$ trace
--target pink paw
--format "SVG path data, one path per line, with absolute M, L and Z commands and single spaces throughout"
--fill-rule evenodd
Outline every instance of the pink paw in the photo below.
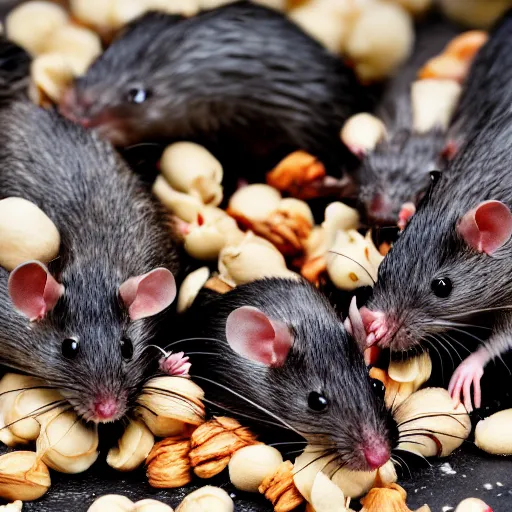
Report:
M 477 409 L 481 406 L 481 390 L 480 381 L 484 371 L 482 362 L 477 354 L 472 354 L 461 363 L 453 374 L 449 385 L 448 390 L 454 401 L 455 405 L 459 405 L 461 401 L 461 392 L 463 399 L 463 403 L 468 412 L 472 412 L 473 408 L 471 398 L 471 386 L 473 386 L 473 390 L 474 404 Z
M 404 203 L 399 214 L 398 226 L 400 230 L 405 229 L 412 216 L 416 213 L 416 208 L 413 203 L 409 202 L 410 203 Z
M 388 332 L 388 327 L 385 314 L 381 312 L 374 312 L 364 307 L 360 311 L 360 312 L 365 330 L 367 335 L 366 340 L 366 346 L 369 347 L 382 341 L 386 336 Z
M 191 363 L 189 363 L 189 357 L 184 356 L 184 352 L 174 353 L 170 353 L 166 356 L 162 357 L 159 362 L 159 368 L 162 372 L 172 376 L 176 376 L 189 377 L 189 371 L 191 367 Z

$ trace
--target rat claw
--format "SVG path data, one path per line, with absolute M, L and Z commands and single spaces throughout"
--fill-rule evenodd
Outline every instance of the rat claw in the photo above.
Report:
M 366 341 L 367 347 L 370 347 L 375 344 L 376 340 L 375 334 L 374 333 L 370 333 L 367 337 Z

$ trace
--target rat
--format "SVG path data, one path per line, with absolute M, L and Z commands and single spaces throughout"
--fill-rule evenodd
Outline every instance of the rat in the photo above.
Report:
M 152 339 L 157 335 L 176 293 L 175 277 L 180 267 L 176 248 L 162 212 L 138 179 L 126 166 L 110 144 L 52 111 L 45 111 L 26 101 L 10 101 L 0 109 L 0 198 L 21 197 L 36 204 L 55 224 L 60 234 L 61 243 L 58 257 L 46 265 L 38 261 L 26 261 L 10 272 L 0 267 L 0 364 L 42 379 L 51 387 L 59 390 L 84 420 L 98 423 L 118 420 L 126 414 L 143 382 L 149 356 L 147 348 Z
M 380 266 L 374 293 L 367 305 L 359 311 L 353 302 L 347 326 L 360 341 L 368 346 L 377 345 L 395 352 L 407 351 L 439 340 L 450 345 L 450 330 L 481 327 L 475 319 L 480 314 L 491 314 L 492 330 L 476 351 L 464 360 L 453 374 L 448 390 L 457 402 L 462 397 L 468 411 L 481 405 L 480 381 L 484 366 L 491 360 L 512 347 L 512 182 L 510 150 L 512 137 L 512 10 L 491 32 L 489 40 L 478 55 L 473 67 L 478 81 L 482 79 L 485 62 L 491 75 L 498 69 L 509 79 L 500 78 L 496 85 L 489 83 L 490 89 L 484 90 L 471 87 L 473 71 L 469 75 L 467 89 L 477 95 L 489 95 L 488 108 L 481 111 L 477 120 L 472 123 L 472 133 L 466 134 L 464 145 L 456 154 L 445 172 L 437 175 L 423 203 Z
M 431 58 L 441 52 L 448 42 L 460 33 L 459 29 L 444 20 L 434 20 L 418 25 L 415 46 L 409 59 L 389 82 L 374 115 L 384 122 L 386 129 L 386 136 L 370 151 L 361 153 L 357 148 L 352 148 L 362 159 L 360 167 L 356 172 L 357 180 L 359 184 L 359 201 L 371 223 L 386 225 L 396 225 L 397 221 L 402 229 L 415 211 L 417 205 L 429 184 L 429 171 L 436 169 L 443 165 L 441 154 L 445 144 L 446 131 L 441 125 L 436 125 L 424 132 L 418 132 L 413 127 L 413 114 L 411 92 L 411 87 L 421 67 Z
M 396 429 L 383 402 L 384 391 L 381 381 L 370 380 L 361 351 L 353 339 L 348 336 L 340 318 L 325 297 L 307 281 L 281 278 L 268 278 L 239 286 L 223 295 L 204 289 L 183 317 L 185 339 L 171 345 L 185 351 L 191 362 L 190 377 L 206 390 L 206 402 L 218 406 L 242 421 L 255 420 L 260 427 L 270 425 L 299 434 L 311 444 L 320 444 L 341 466 L 356 470 L 367 471 L 378 468 L 388 461 Z
M 94 128 L 118 146 L 129 146 L 144 142 L 191 140 L 206 145 L 224 165 L 233 165 L 237 173 L 266 172 L 292 151 L 301 150 L 311 153 L 340 175 L 342 167 L 355 159 L 340 140 L 340 131 L 347 117 L 361 110 L 368 100 L 352 69 L 279 12 L 247 1 L 239 1 L 186 18 L 151 11 L 131 24 L 91 66 L 85 76 L 78 78 L 62 99 L 60 109 L 64 115 L 85 126 Z

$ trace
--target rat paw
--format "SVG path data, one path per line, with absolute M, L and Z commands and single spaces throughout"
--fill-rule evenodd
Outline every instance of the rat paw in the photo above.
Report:
M 481 390 L 480 381 L 484 372 L 483 365 L 478 355 L 472 354 L 460 364 L 452 376 L 448 390 L 456 406 L 461 403 L 461 392 L 463 403 L 468 412 L 472 412 L 473 408 L 471 397 L 471 386 L 473 386 L 473 395 L 475 408 L 481 407 Z
M 403 231 L 412 217 L 416 211 L 416 207 L 413 203 L 409 202 L 403 204 L 399 213 L 398 222 L 397 224 L 400 230 Z
M 189 371 L 191 367 L 191 363 L 189 363 L 189 357 L 184 356 L 184 352 L 177 353 L 170 353 L 160 359 L 159 364 L 159 369 L 164 373 L 171 376 L 176 376 L 189 377 Z

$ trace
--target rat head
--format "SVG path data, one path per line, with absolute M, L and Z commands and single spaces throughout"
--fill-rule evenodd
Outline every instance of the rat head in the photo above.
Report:
M 427 189 L 430 183 L 429 172 L 436 169 L 440 152 L 442 148 L 442 136 L 434 132 L 429 132 L 424 134 L 412 133 L 407 129 L 396 133 L 389 139 L 384 140 L 378 144 L 374 150 L 368 153 L 362 163 L 359 173 L 360 190 L 359 198 L 365 210 L 369 221 L 381 225 L 396 225 L 404 213 L 404 209 L 414 209 Z
M 92 272 L 85 266 L 80 274 L 63 272 L 60 284 L 41 262 L 30 261 L 13 269 L 8 282 L 9 295 L 15 308 L 27 318 L 27 337 L 33 338 L 25 355 L 27 363 L 23 365 L 30 374 L 40 377 L 59 389 L 81 417 L 94 422 L 111 422 L 123 417 L 131 405 L 144 379 L 146 364 L 144 322 L 170 305 L 177 292 L 171 271 L 161 268 L 140 276 L 133 277 L 109 290 L 105 290 L 106 276 Z
M 172 64 L 174 50 L 179 44 L 179 40 L 174 40 L 172 28 L 183 18 L 159 13 L 148 13 L 128 26 L 125 30 L 90 67 L 86 75 L 77 79 L 72 87 L 65 92 L 60 104 L 60 112 L 71 120 L 89 128 L 94 128 L 104 137 L 119 146 L 125 146 L 165 134 L 172 122 L 172 108 L 179 108 L 181 101 L 176 84 L 179 70 L 174 78 Z
M 286 301 L 297 305 L 296 311 L 286 317 L 251 306 L 242 306 L 232 311 L 227 318 L 225 334 L 229 346 L 239 357 L 229 357 L 229 388 L 235 390 L 257 409 L 253 414 L 259 414 L 263 420 L 291 430 L 305 438 L 308 443 L 323 446 L 328 453 L 336 454 L 338 463 L 356 470 L 370 470 L 381 466 L 389 459 L 392 446 L 390 420 L 383 404 L 383 388 L 379 382 L 370 380 L 362 355 L 356 344 L 347 335 L 335 313 L 316 290 L 310 290 L 308 286 L 284 282 L 289 291 Z M 303 302 L 300 307 L 294 302 L 298 298 L 292 287 L 301 286 L 306 293 L 300 293 Z
M 374 294 L 368 305 L 358 312 L 356 307 L 351 308 L 349 323 L 353 333 L 364 346 L 377 345 L 395 351 L 407 351 L 423 343 L 431 343 L 437 340 L 450 342 L 445 331 L 463 328 L 468 319 L 484 310 L 489 311 L 505 304 L 510 293 L 512 282 L 508 267 L 512 230 L 512 214 L 508 205 L 494 200 L 487 200 L 473 205 L 465 211 L 457 210 L 453 204 L 459 201 L 452 196 L 437 194 L 443 201 L 431 200 L 417 213 L 381 265 Z

